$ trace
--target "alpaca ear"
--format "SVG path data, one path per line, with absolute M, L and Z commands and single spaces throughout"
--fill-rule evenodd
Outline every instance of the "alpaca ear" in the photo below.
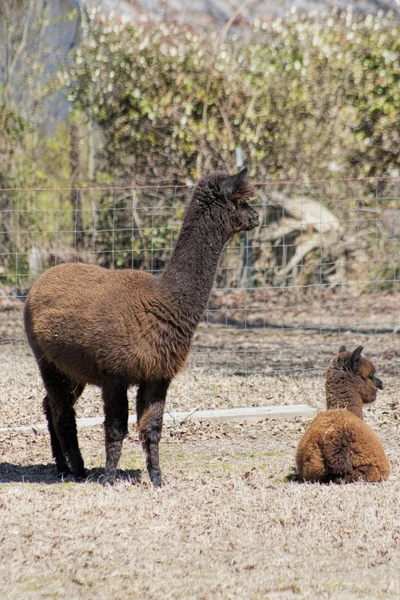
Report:
M 350 365 L 353 372 L 354 372 L 357 366 L 357 364 L 360 358 L 363 348 L 362 346 L 358 346 L 353 352 L 350 359 Z
M 249 170 L 246 166 L 243 170 L 236 174 L 230 176 L 222 182 L 222 189 L 227 195 L 231 195 L 235 193 L 239 188 L 241 183 L 245 178 L 248 174 Z
M 339 353 L 344 352 L 347 350 L 345 345 L 341 345 L 343 346 L 340 346 L 339 351 Z

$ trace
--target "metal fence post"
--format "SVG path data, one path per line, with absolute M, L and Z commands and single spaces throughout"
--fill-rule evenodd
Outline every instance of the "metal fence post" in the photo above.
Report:
M 253 288 L 252 271 L 252 244 L 247 231 L 242 231 L 240 235 L 241 255 L 242 264 L 240 265 L 238 285 L 240 285 L 243 280 L 247 290 L 251 293 Z M 243 159 L 242 150 L 240 146 L 235 147 L 237 173 L 243 168 Z

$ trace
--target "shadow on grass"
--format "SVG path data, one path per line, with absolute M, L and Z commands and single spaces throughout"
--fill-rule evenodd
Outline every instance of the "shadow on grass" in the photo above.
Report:
M 331 484 L 342 484 L 346 485 L 349 483 L 344 480 L 344 476 L 327 476 L 326 478 L 318 480 L 306 480 L 300 477 L 293 468 L 292 471 L 284 477 L 285 482 L 300 484 L 313 485 L 321 485 L 323 486 Z M 362 483 L 366 483 L 365 481 Z
M 28 466 L 16 465 L 9 463 L 0 463 L 0 484 L 5 483 L 35 483 L 52 484 L 70 482 L 74 482 L 73 477 L 69 476 L 61 478 L 57 476 L 56 470 L 53 463 L 43 464 L 37 464 Z M 140 484 L 142 480 L 142 470 L 134 469 L 136 470 L 118 470 L 117 480 L 127 481 L 133 484 Z M 87 469 L 87 479 L 80 483 L 92 482 L 102 484 L 104 477 L 104 469 Z
M 299 476 L 295 468 L 292 468 L 288 475 L 285 476 L 284 480 L 285 482 L 294 483 L 305 483 L 305 480 Z

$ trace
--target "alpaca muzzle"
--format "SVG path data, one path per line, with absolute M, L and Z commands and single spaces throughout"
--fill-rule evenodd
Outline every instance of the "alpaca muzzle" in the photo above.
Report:
M 373 376 L 372 379 L 372 380 L 375 385 L 377 389 L 383 390 L 383 385 L 382 381 L 378 378 Z
M 248 226 L 247 228 L 246 226 L 246 230 L 250 230 L 258 226 L 259 226 L 260 222 L 259 216 L 257 212 L 253 209 L 249 219 Z

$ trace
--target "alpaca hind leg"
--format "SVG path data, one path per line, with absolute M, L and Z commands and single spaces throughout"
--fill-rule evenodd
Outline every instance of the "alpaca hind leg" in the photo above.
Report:
M 298 452 L 296 459 L 299 478 L 306 481 L 325 482 L 327 475 L 327 471 L 325 462 L 319 448 L 314 446 L 307 448 L 303 448 L 301 452 Z
M 378 468 L 373 465 L 360 465 L 350 474 L 346 475 L 342 480 L 347 483 L 364 481 L 365 482 L 380 482 L 383 480 L 382 475 L 378 469 Z
M 43 403 L 43 407 L 47 420 L 51 443 L 52 453 L 54 459 L 55 459 L 57 470 L 58 476 L 67 475 L 71 472 L 54 427 L 53 422 L 49 400 L 48 396 L 45 396 Z
M 56 395 L 56 402 L 52 402 L 51 407 L 52 417 L 55 431 L 59 440 L 62 449 L 68 460 L 73 475 L 77 480 L 86 479 L 86 473 L 78 442 L 75 412 L 71 400 L 75 397 L 70 389 L 69 393 L 65 390 L 64 394 L 60 394 Z
M 117 467 L 121 453 L 123 440 L 127 434 L 128 426 L 128 409 L 127 386 L 119 382 L 110 381 L 103 386 L 103 396 L 105 417 L 106 455 L 105 478 L 105 483 L 114 484 L 117 472 Z
M 326 440 L 322 448 L 322 453 L 325 460 L 328 478 L 333 481 L 343 480 L 347 477 L 352 477 L 353 471 L 353 453 L 352 448 L 353 438 L 345 431 L 333 439 Z
M 137 423 L 140 439 L 146 454 L 146 460 L 149 476 L 152 483 L 156 488 L 162 485 L 162 478 L 159 463 L 159 444 L 161 436 L 164 409 L 166 397 L 170 381 L 156 381 L 154 382 L 144 382 L 139 385 L 137 397 Z
M 42 357 L 38 363 L 47 393 L 44 404 L 51 440 L 52 450 L 55 455 L 58 473 L 62 473 L 67 459 L 73 475 L 78 480 L 86 477 L 83 461 L 78 444 L 74 405 L 76 401 L 82 393 L 85 386 L 75 382 L 51 363 Z

